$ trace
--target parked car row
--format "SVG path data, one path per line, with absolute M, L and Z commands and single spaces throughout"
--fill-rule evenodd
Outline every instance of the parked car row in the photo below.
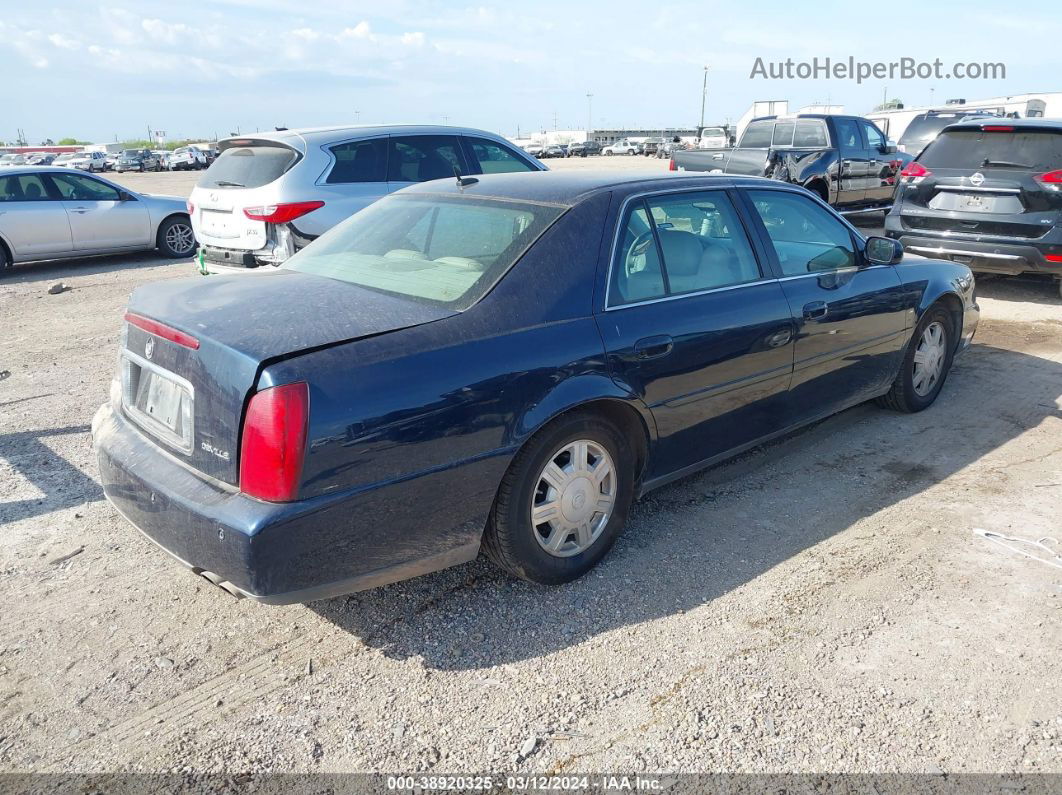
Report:
M 0 155 L 0 168 L 19 166 L 41 166 L 52 165 L 92 172 L 117 171 L 117 172 L 204 169 L 214 160 L 217 152 L 193 146 L 185 146 L 172 151 L 166 150 L 129 149 L 114 153 L 98 152 L 70 152 L 57 154 L 41 152 L 24 154 L 10 153 Z

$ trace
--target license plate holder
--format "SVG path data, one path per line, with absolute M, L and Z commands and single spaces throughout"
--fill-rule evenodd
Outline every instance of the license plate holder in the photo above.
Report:
M 216 238 L 234 238 L 239 237 L 239 231 L 235 229 L 235 225 L 232 212 L 204 208 L 201 213 L 202 226 L 205 233 Z
M 122 404 L 126 416 L 154 436 L 185 454 L 191 454 L 194 431 L 194 389 L 187 380 L 128 351 L 123 351 Z

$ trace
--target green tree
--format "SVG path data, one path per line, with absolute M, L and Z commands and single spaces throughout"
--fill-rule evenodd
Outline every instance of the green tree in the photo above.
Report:
M 67 137 L 59 140 L 58 145 L 62 146 L 85 145 L 91 142 L 84 141 L 80 141 L 75 138 Z

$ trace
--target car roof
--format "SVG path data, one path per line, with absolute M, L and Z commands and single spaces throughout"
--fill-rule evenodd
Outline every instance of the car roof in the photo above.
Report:
M 54 166 L 41 166 L 27 165 L 23 166 L 6 167 L 0 170 L 0 177 L 9 176 L 14 174 L 37 173 L 46 173 L 67 174 L 76 173 L 67 168 Z
M 1017 130 L 1052 130 L 1062 132 L 1062 119 L 1043 119 L 1039 118 L 1015 119 L 1000 117 L 987 117 L 982 119 L 961 121 L 947 126 L 944 131 L 980 129 L 986 126 L 998 126 L 1013 127 Z
M 267 140 L 290 145 L 302 143 L 314 145 L 350 137 L 396 134 L 418 134 L 481 135 L 500 140 L 506 140 L 502 136 L 485 130 L 458 126 L 413 124 L 364 124 L 291 129 L 276 131 L 249 133 L 220 139 L 219 145 L 236 140 Z
M 629 192 L 702 186 L 729 187 L 740 185 L 759 185 L 770 180 L 758 177 L 739 177 L 700 173 L 693 175 L 682 172 L 651 172 L 638 174 L 620 175 L 614 171 L 572 170 L 571 171 L 523 172 L 475 175 L 476 182 L 464 187 L 458 186 L 456 179 L 442 179 L 413 185 L 402 190 L 401 194 L 437 194 L 474 196 L 573 205 L 599 193 L 615 191 Z

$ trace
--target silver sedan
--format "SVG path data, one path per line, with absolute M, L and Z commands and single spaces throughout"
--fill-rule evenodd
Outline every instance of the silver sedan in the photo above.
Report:
M 182 198 L 139 194 L 99 177 L 55 167 L 16 167 L 0 170 L 0 269 L 23 262 L 156 249 L 166 256 L 175 258 L 190 257 L 197 246 L 185 203 Z

